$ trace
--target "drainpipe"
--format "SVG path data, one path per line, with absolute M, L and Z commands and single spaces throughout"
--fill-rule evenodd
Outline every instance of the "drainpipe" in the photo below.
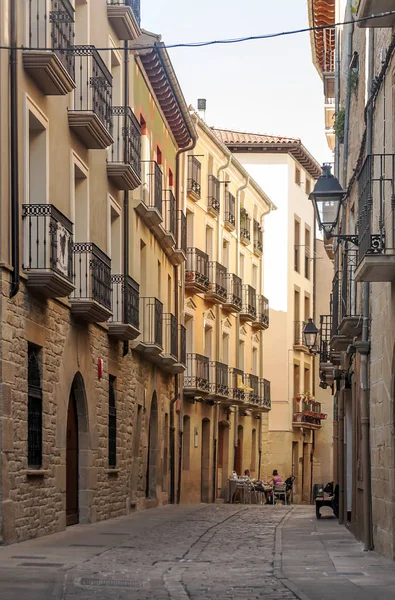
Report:
M 351 97 L 351 70 L 349 67 L 352 58 L 354 26 L 353 23 L 348 25 L 347 58 L 347 83 L 345 103 L 345 112 L 344 135 L 343 158 L 343 181 L 346 190 L 347 182 L 347 170 L 348 158 L 349 136 L 350 115 Z M 351 5 L 349 8 L 347 21 L 352 21 Z
M 363 481 L 364 481 L 363 504 L 364 544 L 364 551 L 373 550 L 372 517 L 371 492 L 370 445 L 370 410 L 368 380 L 368 358 L 370 349 L 369 330 L 370 298 L 370 286 L 369 282 L 363 282 L 363 315 L 362 338 L 361 342 L 356 344 L 357 350 L 360 354 L 361 421 L 362 439 Z M 373 148 L 373 104 L 370 102 L 367 113 L 367 155 L 372 154 Z M 369 52 L 368 75 L 368 82 L 373 82 L 374 72 L 374 47 L 375 43 L 374 34 L 374 29 L 369 28 Z
M 10 100 L 11 134 L 11 163 L 10 167 L 11 171 L 11 234 L 12 272 L 11 279 L 10 298 L 14 297 L 19 292 L 20 282 L 19 227 L 19 172 L 18 157 L 19 153 L 18 146 L 18 100 L 17 67 L 17 2 L 12 1 L 10 4 L 11 40 L 10 63 Z
M 340 53 L 340 44 L 341 36 L 339 26 L 335 30 L 335 99 L 335 114 L 337 114 L 340 108 L 340 72 L 341 68 Z M 340 146 L 339 142 L 338 137 L 336 137 L 335 144 L 335 160 L 334 171 L 336 176 L 340 179 Z M 337 23 L 341 22 L 340 6 L 340 2 L 336 2 L 336 21 Z
M 238 436 L 238 423 L 239 409 L 236 405 L 234 408 L 234 453 L 233 470 L 236 471 L 236 451 L 238 443 L 238 439 L 237 434 Z M 242 474 L 237 474 L 240 475 Z
M 314 216 L 313 225 L 314 228 L 313 239 L 313 302 L 312 311 L 314 322 L 318 323 L 317 319 L 318 315 L 316 315 L 316 274 L 317 270 L 316 266 L 317 246 L 317 240 L 316 236 L 317 226 L 316 219 Z M 310 480 L 310 500 L 313 504 L 313 492 L 314 470 L 314 462 L 315 444 L 316 440 L 315 435 L 315 429 L 312 432 L 312 446 L 310 456 L 311 467 Z M 316 357 L 313 353 L 312 358 L 312 370 L 313 374 L 312 381 L 312 393 L 315 398 L 316 391 Z
M 123 258 L 124 284 L 123 311 L 123 320 L 126 325 L 128 321 L 128 311 L 126 289 L 126 282 L 129 275 L 129 195 L 128 191 L 124 191 L 123 222 L 123 230 L 124 238 L 123 249 L 124 247 Z M 127 110 L 129 106 L 129 58 L 128 43 L 126 40 L 124 43 L 124 106 L 125 113 L 124 118 L 124 127 L 125 133 L 128 129 L 127 117 Z M 126 339 L 123 344 L 123 356 L 127 355 L 129 351 L 129 343 Z M 127 143 L 124 143 L 124 163 L 127 164 L 128 155 Z
M 212 502 L 215 503 L 216 501 L 217 476 L 217 457 L 218 433 L 219 411 L 219 403 L 216 403 L 214 409 L 214 428 L 213 451 L 213 481 L 212 498 Z
M 183 426 L 182 420 L 183 392 L 183 377 L 180 386 L 180 375 L 174 375 L 174 397 L 171 402 L 170 411 L 170 504 L 180 503 L 181 490 L 182 462 Z M 197 135 L 196 131 L 191 132 L 191 143 L 186 147 L 178 150 L 176 156 L 176 170 L 175 183 L 176 211 L 183 210 L 180 194 L 181 173 L 180 172 L 180 159 L 182 154 L 193 151 L 197 143 Z M 175 434 L 176 429 L 175 424 L 175 402 L 180 399 L 179 428 L 178 467 L 177 490 L 175 489 L 176 471 L 175 473 L 176 461 Z M 174 297 L 175 315 L 179 324 L 183 319 L 183 313 L 180 318 L 178 275 L 178 267 L 174 266 Z M 180 244 L 179 233 L 178 231 L 177 236 L 178 246 Z M 183 283 L 181 288 L 182 292 L 184 288 Z M 183 268 L 180 273 L 183 275 Z
M 258 447 L 258 475 L 257 479 L 260 480 L 261 478 L 261 468 L 262 458 L 263 438 L 263 431 L 262 433 L 263 423 L 262 415 L 261 413 L 259 420 L 259 426 Z
M 338 402 L 338 464 L 339 486 L 339 524 L 344 524 L 345 505 L 344 496 L 345 481 L 344 472 L 345 459 L 344 458 L 344 391 L 340 389 L 339 381 L 336 382 Z

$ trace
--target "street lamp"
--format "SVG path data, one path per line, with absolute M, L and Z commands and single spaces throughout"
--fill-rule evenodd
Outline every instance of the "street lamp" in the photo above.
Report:
M 331 165 L 326 163 L 322 167 L 322 173 L 309 197 L 313 204 L 320 231 L 323 229 L 326 239 L 336 238 L 349 241 L 357 245 L 358 241 L 357 236 L 343 235 L 334 235 L 333 231 L 338 227 L 341 206 L 346 193 L 335 176 L 331 172 Z
M 309 350 L 311 354 L 316 353 L 317 339 L 319 331 L 314 323 L 312 318 L 309 318 L 308 321 L 304 327 L 303 332 L 303 338 L 304 344 Z

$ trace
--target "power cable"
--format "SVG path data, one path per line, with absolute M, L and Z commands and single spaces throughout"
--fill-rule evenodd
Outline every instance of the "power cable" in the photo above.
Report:
M 358 18 L 336 23 L 311 27 L 295 30 L 253 36 L 197 42 L 170 44 L 166 45 L 161 43 L 158 47 L 167 49 L 188 48 L 194 48 L 205 47 L 215 45 L 228 45 L 253 41 L 262 40 L 294 35 L 311 32 L 322 31 L 329 29 L 333 29 L 347 25 L 369 21 L 373 19 L 383 18 L 388 16 L 395 15 L 395 10 L 393 10 L 370 16 Z M 120 47 L 93 47 L 97 51 L 125 51 L 125 46 Z M 135 46 L 129 49 L 139 51 L 154 49 L 159 44 L 156 43 L 151 45 L 141 46 Z M 15 49 L 24 51 L 31 50 L 48 50 L 48 48 L 19 46 Z M 54 51 L 73 52 L 73 48 L 67 49 L 63 47 L 50 47 Z M 12 46 L 6 45 L 1 45 L 0 50 L 10 50 Z

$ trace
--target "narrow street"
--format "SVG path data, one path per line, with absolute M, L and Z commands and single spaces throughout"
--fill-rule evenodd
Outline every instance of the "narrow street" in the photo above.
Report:
M 365 554 L 350 534 L 333 519 L 315 520 L 312 507 L 303 507 L 224 505 L 168 506 L 97 524 L 71 527 L 64 532 L 0 549 L 0 600 L 102 600 L 191 599 L 195 600 L 250 599 L 285 600 L 295 598 L 329 600 L 333 598 L 386 599 L 395 597 L 395 576 L 392 565 L 379 558 L 373 553 Z

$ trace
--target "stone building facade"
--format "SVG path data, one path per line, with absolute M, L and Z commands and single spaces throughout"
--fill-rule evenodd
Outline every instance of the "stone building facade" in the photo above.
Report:
M 393 40 L 394 16 L 373 17 L 394 8 L 391 3 L 379 2 L 333 2 L 331 22 L 347 20 L 354 15 L 363 21 L 341 28 L 334 37 L 339 67 L 331 73 L 337 82 L 335 98 L 336 103 L 337 133 L 335 160 L 336 175 L 345 191 L 337 233 L 353 237 L 336 244 L 328 245 L 334 264 L 333 300 L 331 314 L 332 331 L 328 338 L 330 353 L 326 360 L 325 370 L 331 369 L 335 376 L 335 406 L 338 417 L 338 436 L 337 455 L 340 492 L 340 522 L 347 523 L 358 538 L 364 541 L 366 549 L 374 548 L 389 558 L 394 558 L 394 329 L 393 281 L 395 277 L 394 254 L 394 110 L 393 94 L 395 61 Z M 315 41 L 315 51 L 319 61 L 320 55 Z M 319 3 L 314 3 L 316 11 L 320 10 Z
M 184 202 L 177 188 L 179 155 L 193 145 L 197 135 L 168 56 L 157 36 L 141 33 L 139 2 L 46 0 L 26 3 L 0 0 L 0 44 L 29 49 L 0 52 L 0 199 L 1 221 L 0 254 L 0 366 L 1 460 L 0 511 L 2 541 L 18 541 L 61 530 L 68 524 L 94 522 L 171 501 L 176 477 L 175 413 L 180 374 L 185 368 L 184 337 L 181 325 L 183 302 L 180 267 L 186 256 Z M 133 48 L 144 39 L 152 48 L 140 54 Z

